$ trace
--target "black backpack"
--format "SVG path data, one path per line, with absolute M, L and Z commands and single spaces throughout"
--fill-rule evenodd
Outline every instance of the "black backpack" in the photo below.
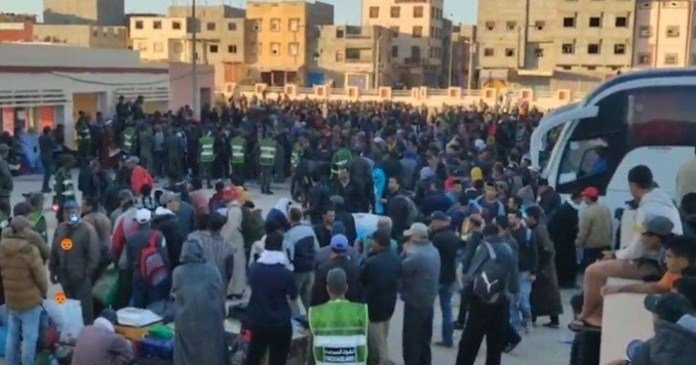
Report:
M 499 303 L 502 298 L 504 298 L 508 279 L 508 270 L 499 259 L 492 245 L 488 241 L 483 241 L 482 246 L 488 250 L 489 259 L 481 266 L 480 270 L 473 280 L 472 286 L 473 294 L 479 298 L 483 302 L 489 304 L 494 304 Z

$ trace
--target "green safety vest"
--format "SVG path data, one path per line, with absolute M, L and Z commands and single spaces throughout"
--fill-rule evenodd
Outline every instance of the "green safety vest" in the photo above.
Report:
M 201 151 L 200 154 L 200 158 L 203 163 L 211 163 L 215 160 L 213 148 L 214 142 L 214 137 L 211 135 L 205 135 L 200 138 Z
M 54 202 L 61 205 L 66 202 L 71 200 L 75 200 L 75 192 L 72 180 L 69 173 L 65 173 L 59 170 L 55 175 L 55 179 L 54 192 L 55 190 Z
M 276 146 L 276 141 L 271 138 L 265 138 L 260 141 L 260 151 L 259 162 L 261 166 L 273 166 L 275 162 Z
M 293 169 L 297 169 L 303 156 L 304 150 L 300 145 L 299 143 L 295 143 L 291 155 L 291 166 Z
M 245 138 L 238 136 L 231 139 L 232 157 L 232 164 L 243 164 L 245 159 Z
M 90 128 L 86 126 L 82 126 L 78 131 L 77 135 L 78 143 L 81 144 L 86 144 L 90 142 L 91 141 L 91 137 L 89 129 Z
M 34 230 L 40 234 L 47 242 L 47 229 L 46 220 L 41 211 L 33 211 L 27 216 L 34 224 Z
M 132 126 L 128 126 L 130 127 L 125 128 L 123 138 L 123 149 L 126 154 L 131 154 L 134 152 L 136 135 L 136 128 Z
M 343 299 L 336 299 L 322 305 L 309 308 L 309 320 L 310 328 L 313 338 L 313 352 L 317 365 L 341 364 L 366 364 L 368 351 L 367 344 L 367 338 L 369 321 L 367 305 L 359 303 L 353 303 Z

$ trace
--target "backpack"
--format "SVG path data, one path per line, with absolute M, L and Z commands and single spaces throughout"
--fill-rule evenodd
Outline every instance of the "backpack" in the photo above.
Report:
M 140 274 L 147 284 L 151 286 L 157 286 L 169 277 L 169 271 L 165 263 L 164 258 L 157 248 L 157 238 L 160 231 L 153 231 L 148 241 L 148 245 L 142 249 L 140 259 Z
M 508 271 L 502 262 L 498 259 L 497 255 L 492 246 L 489 242 L 483 240 L 482 245 L 488 250 L 489 258 L 481 267 L 480 271 L 474 278 L 472 286 L 473 293 L 482 301 L 487 304 L 494 304 L 499 303 L 504 296 L 506 290 L 508 278 Z

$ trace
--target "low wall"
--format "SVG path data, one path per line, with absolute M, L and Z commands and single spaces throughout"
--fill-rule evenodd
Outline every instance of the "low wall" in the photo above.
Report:
M 530 106 L 534 106 L 543 111 L 554 109 L 572 102 L 580 101 L 586 95 L 583 93 L 575 93 L 569 90 L 558 90 L 554 92 L 540 92 L 536 93 L 531 89 L 496 89 L 468 90 L 460 88 L 438 89 L 431 89 L 424 87 L 413 88 L 409 90 L 397 90 L 389 87 L 361 90 L 353 87 L 345 88 L 331 88 L 327 86 L 315 86 L 311 88 L 288 85 L 281 87 L 268 86 L 264 84 L 257 84 L 253 86 L 247 86 L 232 84 L 227 84 L 223 91 L 225 98 L 242 95 L 249 97 L 255 96 L 260 97 L 265 92 L 267 98 L 274 99 L 287 96 L 291 99 L 305 99 L 339 101 L 389 101 L 407 103 L 415 105 L 425 105 L 430 108 L 438 108 L 444 105 L 460 105 L 469 106 L 482 101 L 489 105 L 517 105 L 524 102 L 528 102 Z

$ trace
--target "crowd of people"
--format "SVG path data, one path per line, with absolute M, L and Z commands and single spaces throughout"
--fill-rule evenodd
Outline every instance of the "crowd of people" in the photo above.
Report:
M 457 349 L 456 365 L 473 365 L 485 336 L 487 365 L 501 364 L 502 353 L 513 351 L 536 325 L 559 329 L 563 306 L 560 288 L 576 288 L 578 272 L 584 271 L 582 299 L 570 328 L 577 332 L 601 331 L 602 298 L 617 292 L 666 293 L 680 291 L 696 305 L 688 280 L 696 261 L 696 182 L 686 183 L 680 210 L 654 183 L 650 168 L 638 165 L 628 174 L 637 224 L 641 226 L 626 249 L 613 250 L 615 217 L 601 201 L 598 188 L 586 187 L 564 202 L 528 158 L 530 134 L 543 115 L 529 106 L 444 106 L 439 110 L 388 102 L 326 102 L 269 98 L 234 98 L 219 109 L 204 106 L 199 116 L 186 106 L 177 112 L 146 114 L 143 99 L 119 101 L 113 119 L 81 113 L 75 124 L 76 151 L 64 145 L 62 130 L 45 129 L 38 142 L 44 174 L 42 190 L 10 205 L 13 186 L 10 165 L 16 159 L 9 144 L 0 144 L 0 214 L 4 223 L 0 248 L 0 271 L 8 314 L 7 364 L 33 364 L 42 307 L 50 282 L 60 285 L 67 298 L 80 301 L 85 328 L 76 341 L 72 364 L 102 363 L 127 364 L 134 360 L 134 352 L 114 331 L 113 308 L 174 308 L 175 335 L 174 364 L 227 364 L 224 327 L 227 299 L 249 299 L 244 327 L 252 334 L 245 364 L 256 365 L 270 349 L 270 364 L 286 364 L 293 334 L 292 319 L 306 315 L 315 343 L 313 355 L 318 362 L 330 363 L 329 343 L 338 335 L 367 338 L 354 344 L 356 363 L 391 364 L 387 338 L 398 298 L 404 303 L 402 354 L 405 365 L 432 364 L 431 348 L 436 300 L 443 320 L 436 346 Z M 291 191 L 264 214 L 254 203 L 249 189 L 255 179 L 263 194 L 273 195 L 271 183 L 291 180 Z M 95 296 L 94 288 L 109 269 L 118 272 L 118 286 L 114 297 Z M 58 224 L 52 236 L 48 235 L 44 196 L 51 193 Z M 608 278 L 659 279 L 622 287 L 605 286 Z M 693 325 L 693 307 L 682 314 Z M 375 217 L 370 225 L 360 220 L 359 215 Z M 462 330 L 461 340 L 455 345 L 454 331 Z M 79 168 L 77 183 L 73 183 L 72 168 Z M 459 311 L 454 313 L 454 296 L 459 296 Z

